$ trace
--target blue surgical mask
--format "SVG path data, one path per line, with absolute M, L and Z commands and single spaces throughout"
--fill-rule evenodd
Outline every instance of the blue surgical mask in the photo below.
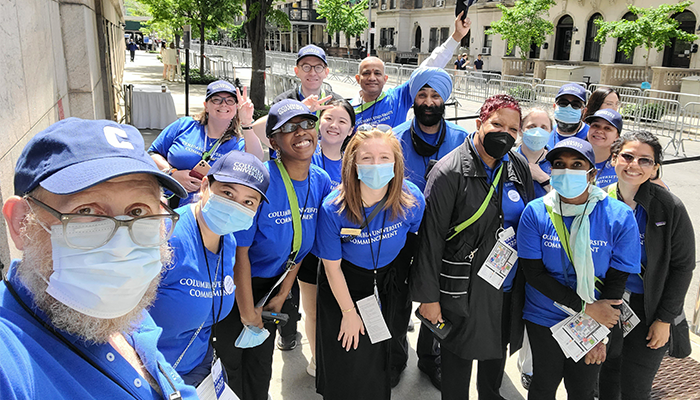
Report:
M 388 184 L 394 177 L 394 163 L 374 164 L 358 164 L 357 167 L 358 179 L 367 185 L 371 189 L 377 190 L 382 188 Z
M 586 171 L 582 170 L 560 169 L 553 169 L 551 174 L 550 183 L 553 189 L 562 197 L 570 199 L 575 198 L 583 194 L 589 186 L 588 173 L 593 169 Z
M 210 191 L 209 199 L 202 209 L 202 215 L 207 225 L 211 231 L 218 235 L 225 235 L 234 232 L 246 230 L 252 226 L 254 216 L 256 212 L 232 200 L 227 199 Z
M 269 337 L 270 333 L 267 329 L 262 329 L 256 326 L 252 325 L 244 325 L 243 329 L 238 337 L 235 342 L 235 346 L 239 348 L 249 348 L 256 347 L 260 345 Z
M 557 105 L 555 108 L 554 115 L 555 120 L 570 124 L 578 123 L 581 119 L 582 111 L 581 109 L 575 109 L 570 105 L 565 107 L 561 107 Z
M 529 149 L 533 151 L 538 151 L 544 148 L 549 139 L 551 135 L 551 131 L 548 131 L 540 127 L 534 127 L 536 128 L 529 129 L 523 132 L 523 142 L 525 146 Z

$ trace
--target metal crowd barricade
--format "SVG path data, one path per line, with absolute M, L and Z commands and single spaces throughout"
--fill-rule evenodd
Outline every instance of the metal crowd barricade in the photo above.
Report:
M 566 81 L 550 79 L 544 79 L 541 84 L 547 85 L 560 87 L 565 84 L 574 83 L 578 84 L 584 88 L 587 88 L 587 84 L 585 82 L 571 81 Z
M 542 83 L 541 79 L 533 77 L 523 76 L 502 75 L 500 79 L 504 81 L 509 81 L 518 82 L 534 86 L 534 85 Z
M 506 94 L 510 95 L 520 102 L 523 103 L 527 102 L 527 104 L 536 100 L 534 88 L 530 83 L 507 80 L 502 80 L 492 79 L 487 82 L 487 98 L 499 94 Z
M 677 156 L 681 151 L 685 157 L 684 141 L 687 140 L 698 141 L 700 134 L 700 102 L 688 102 L 682 108 L 680 114 L 680 126 L 678 130 L 676 139 L 677 145 L 675 156 Z
M 650 132 L 659 137 L 666 137 L 671 139 L 664 149 L 665 152 L 669 146 L 673 146 L 677 155 L 680 150 L 679 143 L 677 137 L 679 125 L 679 118 L 681 114 L 681 108 L 680 104 L 677 100 L 640 96 L 627 96 L 627 99 L 621 104 L 620 112 L 624 120 L 624 128 L 630 130 L 645 130 Z
M 628 96 L 641 96 L 643 91 L 639 88 L 633 87 L 618 86 L 598 84 L 590 84 L 589 89 L 591 93 L 595 92 L 598 88 L 610 88 L 616 91 L 620 96 L 622 102 L 622 98 Z

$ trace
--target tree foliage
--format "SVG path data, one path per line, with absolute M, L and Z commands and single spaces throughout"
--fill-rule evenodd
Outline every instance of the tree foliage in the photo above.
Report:
M 489 35 L 496 34 L 500 34 L 503 40 L 507 40 L 508 53 L 511 53 L 515 47 L 520 49 L 521 58 L 526 59 L 533 44 L 538 47 L 542 45 L 546 39 L 546 35 L 552 34 L 554 30 L 553 23 L 543 18 L 544 15 L 549 16 L 548 10 L 556 4 L 555 0 L 517 0 L 512 8 L 508 8 L 500 4 L 497 5 L 502 13 L 501 19 L 491 24 L 491 28 L 484 33 Z
M 637 47 L 643 47 L 648 51 L 645 56 L 647 75 L 649 74 L 649 55 L 652 48 L 660 52 L 666 47 L 671 45 L 673 38 L 685 42 L 691 42 L 697 40 L 697 35 L 678 29 L 680 23 L 671 16 L 681 12 L 694 3 L 689 0 L 676 4 L 662 4 L 657 7 L 644 8 L 628 5 L 629 11 L 636 16 L 636 20 L 605 21 L 597 19 L 595 22 L 599 29 L 594 40 L 602 44 L 606 43 L 608 37 L 620 39 L 618 50 L 624 52 L 628 58 Z
M 368 21 L 364 14 L 364 10 L 366 10 L 368 5 L 368 0 L 363 0 L 354 4 L 349 4 L 347 0 L 320 0 L 317 9 L 319 15 L 318 19 L 325 18 L 327 23 L 326 28 L 327 33 L 333 36 L 337 33 L 343 32 L 347 38 L 362 34 L 368 27 Z

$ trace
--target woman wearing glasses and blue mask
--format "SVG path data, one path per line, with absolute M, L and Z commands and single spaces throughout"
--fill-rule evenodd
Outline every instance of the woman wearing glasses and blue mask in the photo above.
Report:
M 235 287 L 233 276 L 236 247 L 236 240 L 232 233 L 250 228 L 261 201 L 266 200 L 265 193 L 269 184 L 269 173 L 262 163 L 253 155 L 237 151 L 232 151 L 215 162 L 207 176 L 202 179 L 201 198 L 195 203 L 177 209 L 180 219 L 169 242 L 173 252 L 173 263 L 165 267 L 156 302 L 150 311 L 155 321 L 163 330 L 158 343 L 159 349 L 188 384 L 198 386 L 209 374 L 215 357 L 210 341 L 216 342 L 216 330 L 211 327 L 227 316 L 233 307 Z
M 551 328 L 570 316 L 561 306 L 566 306 L 574 313 L 583 313 L 610 329 L 618 322 L 620 312 L 616 307 L 620 305 L 628 275 L 639 272 L 639 235 L 632 211 L 619 201 L 609 198 L 605 192 L 595 185 L 595 155 L 591 144 L 579 138 L 569 138 L 558 143 L 546 156 L 552 165 L 551 185 L 554 191 L 529 203 L 522 214 L 517 235 L 519 263 L 524 272 L 527 283 L 525 305 L 523 311 L 533 357 L 533 375 L 528 394 L 529 399 L 554 400 L 559 383 L 564 379 L 569 399 L 593 400 L 598 373 L 606 355 L 606 346 L 601 341 L 577 362 L 567 357 L 552 334 Z
M 188 191 L 189 195 L 184 199 L 171 199 L 170 204 L 173 208 L 194 202 L 196 192 L 200 189 L 202 177 L 206 176 L 211 164 L 232 150 L 246 151 L 262 159 L 263 154 L 261 145 L 251 128 L 253 117 L 254 106 L 247 96 L 247 88 L 243 88 L 243 94 L 232 84 L 226 81 L 220 80 L 208 84 L 204 105 L 204 111 L 193 117 L 182 117 L 165 128 L 149 147 L 148 151 L 158 168 L 174 178 Z M 171 194 L 166 191 L 166 197 Z
M 686 357 L 690 351 L 687 321 L 683 312 L 684 300 L 691 280 L 695 262 L 694 232 L 688 213 L 680 199 L 651 180 L 659 178 L 662 148 L 657 138 L 649 132 L 633 132 L 623 134 L 612 146 L 612 162 L 619 181 L 606 189 L 609 195 L 622 201 L 632 209 L 638 225 L 639 242 L 641 247 L 641 274 L 630 274 L 627 282 L 625 299 L 640 321 L 625 337 L 612 337 L 611 346 L 622 346 L 621 355 L 606 360 L 601 369 L 600 378 L 600 399 L 649 399 L 653 380 L 667 349 L 672 357 Z
M 236 286 L 236 302 L 230 315 L 217 324 L 216 330 L 221 333 L 214 346 L 228 374 L 230 386 L 241 399 L 266 400 L 272 373 L 272 360 L 277 324 L 271 319 L 263 318 L 262 311 L 290 313 L 285 310 L 290 303 L 287 298 L 299 270 L 298 265 L 313 246 L 316 231 L 317 215 L 323 199 L 330 191 L 330 180 L 327 173 L 310 162 L 317 146 L 316 116 L 303 104 L 295 100 L 283 100 L 271 106 L 266 123 L 266 134 L 279 157 L 266 163 L 270 176 L 270 185 L 266 193 L 269 203 L 263 203 L 250 229 L 235 233 L 237 244 L 234 278 Z
M 394 269 L 406 266 L 409 260 L 400 260 L 408 232 L 417 233 L 425 206 L 423 194 L 415 185 L 404 179 L 404 165 L 401 146 L 388 125 L 381 125 L 375 128 L 365 125 L 360 127 L 348 144 L 343 160 L 341 185 L 325 199 L 320 211 L 316 248 L 325 268 L 319 271 L 318 285 L 317 346 L 317 391 L 328 399 L 390 399 L 389 364 L 390 351 L 388 335 L 372 343 L 368 325 L 362 321 L 369 309 L 374 309 L 382 326 L 378 332 L 387 332 L 393 309 L 392 297 Z

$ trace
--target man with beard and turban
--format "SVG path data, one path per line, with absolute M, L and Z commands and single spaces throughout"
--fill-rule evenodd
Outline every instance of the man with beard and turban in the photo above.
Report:
M 448 321 L 452 329 L 440 343 L 442 400 L 468 399 L 472 362 L 478 359 L 477 386 L 480 400 L 501 400 L 500 389 L 509 341 L 511 354 L 519 349 L 523 331 L 522 306 L 524 299 L 524 277 L 512 260 L 518 247 L 514 240 L 520 216 L 528 201 L 534 199 L 534 191 L 530 170 L 524 157 L 511 149 L 521 128 L 521 112 L 517 101 L 509 95 L 497 95 L 487 99 L 482 106 L 476 123 L 477 131 L 469 135 L 463 144 L 439 160 L 429 173 L 425 190 L 426 209 L 419 233 L 417 250 L 410 273 L 409 283 L 413 300 L 422 303 L 417 311 L 432 323 Z M 495 257 L 490 257 L 492 250 L 498 251 Z M 485 264 L 488 258 L 493 264 Z
M 445 109 L 445 101 L 449 98 L 452 91 L 452 80 L 444 70 L 439 68 L 430 67 L 415 69 L 409 80 L 409 91 L 414 101 L 413 105 L 415 118 L 401 124 L 394 129 L 395 134 L 401 143 L 405 162 L 405 178 L 415 184 L 422 192 L 427 182 L 425 177 L 431 167 L 441 158 L 463 143 L 468 134 L 465 129 L 444 119 Z M 391 378 L 392 384 L 398 384 L 400 373 L 405 369 L 408 358 L 408 344 L 406 340 L 406 330 L 412 306 L 408 293 L 407 277 L 409 268 L 407 268 L 397 281 L 401 298 L 405 305 L 403 309 L 395 314 L 392 342 L 392 365 Z M 433 335 L 425 326 L 421 326 L 417 349 L 420 369 L 426 373 L 436 387 L 440 389 L 440 375 L 438 366 L 439 344 L 434 342 Z M 415 249 L 415 241 L 407 240 L 407 248 Z M 408 237 L 415 239 L 415 234 Z
M 586 110 L 585 106 L 586 102 L 587 92 L 581 85 L 574 83 L 562 85 L 555 98 L 554 109 L 554 117 L 556 124 L 551 135 L 547 146 L 551 149 L 560 141 L 570 137 L 576 137 L 583 140 L 587 140 L 589 125 L 582 121 L 582 116 Z
M 184 188 L 169 176 L 161 172 L 145 151 L 142 137 L 135 128 L 110 121 L 93 121 L 70 118 L 54 124 L 31 138 L 18 159 L 14 179 L 14 195 L 5 200 L 3 212 L 13 243 L 22 253 L 21 260 L 13 260 L 0 287 L 0 390 L 2 399 L 197 399 L 194 388 L 186 385 L 156 347 L 161 331 L 146 310 L 153 302 L 163 266 L 169 263 L 167 240 L 177 222 L 178 216 L 160 201 L 163 187 L 181 197 L 187 196 Z

